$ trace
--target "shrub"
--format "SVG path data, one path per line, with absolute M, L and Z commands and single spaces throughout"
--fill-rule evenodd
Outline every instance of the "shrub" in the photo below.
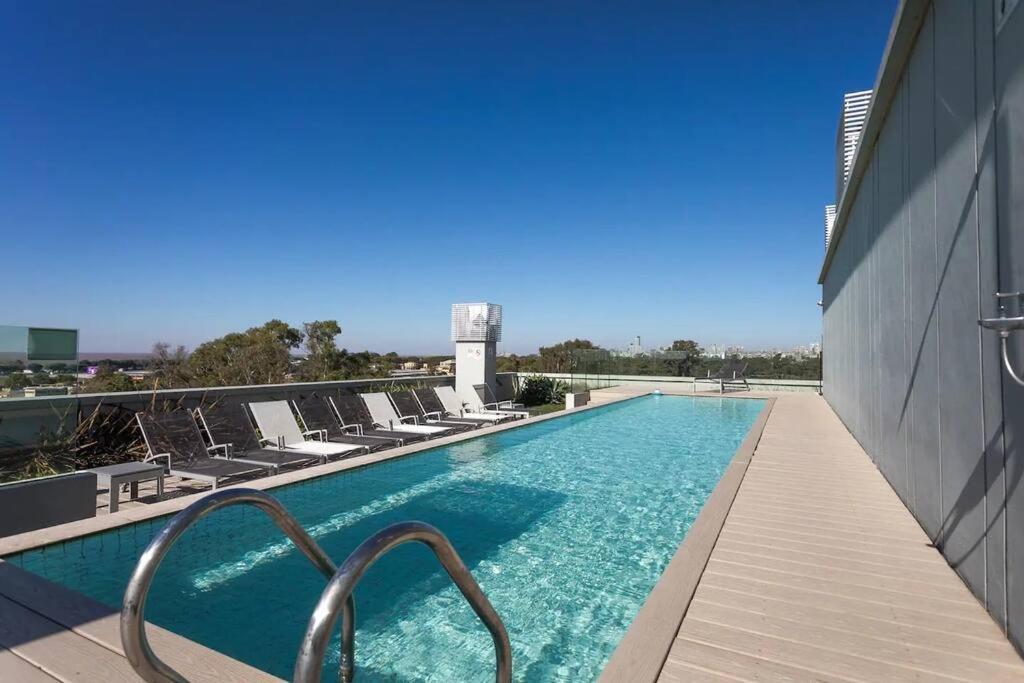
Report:
M 522 381 L 518 393 L 517 400 L 527 406 L 535 406 L 539 405 L 564 402 L 565 393 L 567 389 L 565 383 L 548 377 L 536 376 L 531 376 Z

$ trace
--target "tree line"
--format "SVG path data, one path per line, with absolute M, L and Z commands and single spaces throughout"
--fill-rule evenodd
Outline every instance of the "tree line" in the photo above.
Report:
M 360 378 L 384 378 L 408 360 L 433 363 L 448 357 L 404 357 L 396 353 L 352 352 L 337 346 L 336 339 L 343 331 L 336 320 L 323 320 L 304 323 L 300 329 L 275 319 L 241 332 L 233 332 L 201 344 L 188 354 L 183 346 L 173 347 L 163 341 L 155 344 L 148 360 L 102 360 L 95 363 L 98 371 L 83 383 L 81 391 L 89 393 L 214 386 L 228 386 L 283 383 L 291 381 L 329 381 Z M 50 371 L 65 370 L 70 374 L 54 377 L 42 372 L 43 368 L 13 363 L 2 380 L 10 389 L 46 383 L 72 384 L 76 368 L 48 366 Z M 141 379 L 135 379 L 124 373 L 129 370 L 146 371 Z M 34 370 L 32 376 L 19 373 L 24 369 Z M 83 365 L 94 364 L 88 360 Z
M 820 356 L 798 358 L 780 353 L 764 357 L 739 357 L 734 355 L 723 358 L 707 356 L 698 343 L 692 340 L 675 340 L 669 348 L 633 356 L 616 355 L 588 340 L 572 339 L 547 347 L 541 347 L 536 354 L 520 355 L 512 354 L 497 358 L 497 372 L 602 374 L 621 375 L 692 377 L 716 373 L 726 364 L 746 364 L 748 378 L 820 380 Z
M 408 357 L 396 353 L 352 352 L 337 346 L 336 340 L 343 330 L 335 319 L 305 322 L 300 330 L 276 319 L 240 332 L 234 332 L 203 343 L 190 354 L 181 346 L 174 347 L 162 342 L 155 344 L 148 360 L 98 360 L 98 371 L 81 386 L 83 392 L 106 392 L 174 388 L 271 384 L 293 381 L 325 381 L 384 378 L 408 359 L 433 365 L 450 356 Z M 716 372 L 726 363 L 738 359 L 709 357 L 694 340 L 675 340 L 668 349 L 632 356 L 618 356 L 586 339 L 572 339 L 538 349 L 535 354 L 501 356 L 497 360 L 498 372 L 605 374 L 653 376 L 701 376 Z M 777 354 L 770 357 L 744 357 L 740 362 L 748 364 L 747 376 L 756 378 L 820 380 L 820 357 L 798 358 Z M 46 368 L 56 376 L 43 372 L 43 365 L 17 363 L 0 366 L 6 376 L 0 379 L 0 386 L 16 389 L 29 385 L 74 383 L 76 367 L 51 365 Z M 147 370 L 142 380 L 131 378 L 123 370 Z M 35 373 L 30 376 L 17 372 L 27 368 Z

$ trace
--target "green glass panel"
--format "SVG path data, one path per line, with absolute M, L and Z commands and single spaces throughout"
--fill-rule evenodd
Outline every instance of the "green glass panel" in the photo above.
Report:
M 21 327 L 0 325 L 0 363 L 13 363 L 17 361 L 26 362 L 27 360 L 26 352 L 27 344 L 27 328 Z
M 78 331 L 66 329 L 38 328 L 28 328 L 28 348 L 27 355 L 29 361 L 76 361 L 78 350 Z

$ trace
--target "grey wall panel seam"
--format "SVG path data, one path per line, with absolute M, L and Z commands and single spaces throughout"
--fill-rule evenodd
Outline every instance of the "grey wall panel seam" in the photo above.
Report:
M 931 181 L 933 186 L 932 199 L 932 218 L 934 253 L 934 294 L 936 298 L 934 320 L 936 357 L 936 426 L 939 436 L 937 440 L 938 472 L 939 523 L 933 543 L 941 537 L 943 523 L 944 497 L 943 493 L 942 414 L 939 398 L 942 392 L 941 361 L 941 336 L 938 332 L 941 315 L 941 300 L 939 296 L 939 282 L 938 223 L 938 156 L 937 125 L 935 113 L 937 109 L 937 73 L 936 48 L 938 32 L 936 26 L 939 18 L 932 5 L 930 10 L 934 17 L 932 24 L 932 113 L 932 148 Z
M 1009 586 L 1010 582 L 1009 551 L 1010 542 L 1008 516 L 1009 518 L 1007 445 L 1006 432 L 1006 398 L 1005 376 L 1000 365 L 999 375 L 1000 419 L 1000 439 L 1002 474 L 1002 491 L 1001 504 L 1003 509 L 1001 517 L 1001 528 L 1003 536 L 1003 593 L 1002 597 L 1005 612 L 1004 631 L 1009 633 L 1010 629 Z M 992 162 L 997 178 L 995 182 L 995 200 L 993 204 L 993 214 L 996 249 L 995 267 L 997 288 L 1002 288 L 1003 282 L 1001 251 L 1001 219 L 998 176 L 999 160 L 999 145 L 995 139 L 992 146 Z M 992 31 L 991 69 L 992 77 L 992 105 L 993 111 L 991 124 L 995 135 L 997 134 L 999 103 L 999 91 L 997 85 L 997 38 L 994 24 L 990 27 Z
M 983 494 L 981 498 L 983 521 L 983 535 L 981 540 L 983 576 L 982 593 L 986 607 L 989 602 L 988 534 L 984 530 L 988 524 L 988 469 L 986 405 L 984 382 L 985 378 L 984 367 L 982 330 L 980 326 L 975 331 L 977 342 L 977 359 L 979 374 L 982 384 L 979 388 L 981 429 L 981 449 Z M 982 275 L 981 223 L 981 213 L 979 187 L 980 170 L 978 136 L 978 77 L 977 11 L 971 11 L 972 20 L 973 96 L 974 113 L 973 120 L 974 146 L 974 181 L 973 200 L 975 204 L 976 256 L 978 265 L 977 274 L 977 314 L 981 319 Z

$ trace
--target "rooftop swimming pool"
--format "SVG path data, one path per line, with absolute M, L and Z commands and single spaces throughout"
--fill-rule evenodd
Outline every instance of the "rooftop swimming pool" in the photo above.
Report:
M 505 622 L 513 647 L 513 678 L 526 681 L 578 681 L 595 679 L 697 515 L 764 403 L 758 400 L 646 396 L 271 490 L 339 564 L 364 538 L 393 522 L 414 519 L 432 523 L 447 535 Z M 280 677 L 290 678 L 301 636 L 325 580 L 260 511 L 244 506 L 220 510 L 185 532 L 159 569 L 147 603 L 148 620 Z M 356 672 L 362 681 L 493 681 L 494 649 L 487 632 L 427 549 L 412 543 L 394 551 L 374 565 L 357 588 Z M 164 517 L 4 558 L 15 564 L 116 608 L 138 557 L 165 522 Z M 323 671 L 337 675 L 337 641 Z

